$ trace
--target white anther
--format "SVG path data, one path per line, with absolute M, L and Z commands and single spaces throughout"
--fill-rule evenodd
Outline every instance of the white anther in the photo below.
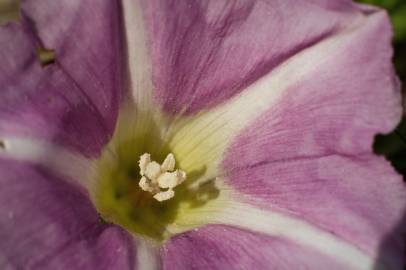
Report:
M 151 154 L 146 153 L 142 155 L 141 154 L 139 161 L 140 173 L 142 177 L 145 173 L 146 168 L 149 163 L 151 162 L 150 155 Z
M 178 178 L 176 172 L 166 172 L 162 174 L 161 174 L 157 180 L 160 188 L 173 188 L 177 186 L 179 181 L 178 182 Z
M 154 198 L 159 201 L 162 201 L 170 199 L 174 196 L 175 192 L 171 190 L 186 180 L 186 172 L 179 170 L 173 171 L 175 168 L 175 159 L 173 153 L 169 153 L 161 165 L 155 161 L 151 161 L 150 154 L 146 153 L 140 156 L 139 164 L 141 177 L 139 184 L 140 188 L 143 190 L 154 194 Z M 161 191 L 161 187 L 163 189 L 169 189 L 165 191 Z
M 160 192 L 154 195 L 153 197 L 157 200 L 161 202 L 162 201 L 168 200 L 172 198 L 173 196 L 174 198 L 174 194 L 175 194 L 173 190 L 169 189 L 169 190 L 162 192 Z
M 173 171 L 175 167 L 175 159 L 173 154 L 171 153 L 167 155 L 167 156 L 163 162 L 161 166 L 161 168 L 162 172 Z
M 145 175 L 146 176 L 150 179 L 153 180 L 160 176 L 161 171 L 160 166 L 157 162 L 153 161 L 146 166 Z
M 157 180 L 160 188 L 169 188 L 171 189 L 177 186 L 183 182 L 184 182 L 186 178 L 186 174 L 184 171 L 180 170 L 176 170 L 175 172 L 166 172 L 160 175 L 158 179 Z
M 149 182 L 148 184 L 147 178 L 143 176 L 143 178 L 142 176 L 139 182 L 139 186 L 140 186 L 142 190 L 147 191 L 149 191 L 150 187 Z
M 150 183 L 152 182 L 149 180 L 144 176 L 140 179 L 139 186 L 145 191 L 151 192 L 155 192 L 155 191 L 159 192 L 159 187 L 154 188 L 154 185 Z

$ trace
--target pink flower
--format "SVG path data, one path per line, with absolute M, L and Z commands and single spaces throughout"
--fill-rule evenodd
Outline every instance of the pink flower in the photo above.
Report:
M 402 269 L 404 249 L 403 229 L 406 201 L 405 187 L 401 178 L 384 158 L 372 154 L 373 135 L 392 131 L 401 117 L 400 90 L 391 62 L 391 28 L 386 14 L 381 10 L 343 0 L 289 0 L 239 1 L 135 0 L 112 1 L 58 0 L 27 0 L 22 2 L 19 18 L 0 27 L 0 133 L 1 143 L 0 172 L 0 269 L 346 269 Z M 15 10 L 1 20 L 15 18 Z

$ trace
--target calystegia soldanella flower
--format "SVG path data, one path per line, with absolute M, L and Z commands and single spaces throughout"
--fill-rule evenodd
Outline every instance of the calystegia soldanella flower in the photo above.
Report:
M 72 270 L 199 269 L 295 269 L 329 270 L 336 269 L 403 269 L 404 225 L 406 193 L 402 179 L 385 159 L 373 154 L 372 145 L 375 134 L 393 131 L 401 116 L 401 100 L 398 81 L 392 67 L 391 27 L 386 13 L 380 9 L 343 0 L 57 0 L 0 1 L 0 269 Z

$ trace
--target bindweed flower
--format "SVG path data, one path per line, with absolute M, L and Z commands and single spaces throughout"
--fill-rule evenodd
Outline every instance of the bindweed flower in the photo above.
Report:
M 404 249 L 403 224 L 406 202 L 406 192 L 401 178 L 384 158 L 373 154 L 372 145 L 374 134 L 391 132 L 402 115 L 399 86 L 391 64 L 391 27 L 383 10 L 342 0 L 282 0 L 247 1 L 127 0 L 119 1 L 97 0 L 25 0 L 20 5 L 8 4 L 0 12 L 7 14 L 7 22 L 0 27 L 0 133 L 1 143 L 0 172 L 0 269 L 254 269 L 402 269 Z

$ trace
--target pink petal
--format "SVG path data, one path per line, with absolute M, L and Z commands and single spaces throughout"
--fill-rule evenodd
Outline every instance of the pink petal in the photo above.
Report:
M 383 263 L 398 267 L 402 265 L 404 247 L 403 236 L 405 222 L 404 217 L 406 201 L 406 191 L 401 177 L 395 174 L 388 164 L 381 158 L 369 156 L 347 157 L 334 155 L 326 157 L 288 160 L 248 167 L 230 174 L 230 184 L 241 192 L 250 195 L 248 200 L 252 203 L 266 209 L 295 216 L 354 245 L 370 256 L 375 257 L 379 256 Z
M 21 25 L 12 23 L 0 28 L 0 56 L 2 60 L 0 71 L 0 81 L 2 88 L 0 95 L 0 130 L 2 134 L 44 138 L 65 144 L 88 155 L 96 154 L 112 134 L 118 109 L 121 86 L 120 81 L 122 60 L 120 54 L 121 46 L 120 23 L 118 3 L 109 1 L 100 1 L 96 3 L 89 1 L 69 0 L 61 1 L 42 0 L 38 1 L 23 1 Z M 56 56 L 55 62 L 45 67 L 41 67 L 37 55 L 37 48 L 42 48 L 55 50 Z
M 235 144 L 244 146 L 237 151 L 244 151 L 242 154 L 255 162 L 259 160 L 277 160 L 302 156 L 324 155 L 333 153 L 352 154 L 368 152 L 372 151 L 373 136 L 378 133 L 386 133 L 392 130 L 400 119 L 401 113 L 401 99 L 397 80 L 395 76 L 391 62 L 392 51 L 390 41 L 392 36 L 390 26 L 385 14 L 380 12 L 370 16 L 366 24 L 357 30 L 358 34 L 353 36 L 346 44 L 334 52 L 334 57 L 327 59 L 315 59 L 316 69 L 286 91 L 281 101 L 266 113 L 255 123 L 247 127 Z
M 396 268 L 402 265 L 404 253 L 403 239 L 399 233 L 403 230 L 406 201 L 406 190 L 401 178 L 383 158 L 375 157 L 372 153 L 373 136 L 379 132 L 389 132 L 398 122 L 401 110 L 399 90 L 390 62 L 391 54 L 390 41 L 391 33 L 388 21 L 383 13 L 374 13 L 369 16 L 368 24 L 358 30 L 358 34 L 351 44 L 337 51 L 333 61 L 322 62 L 319 69 L 287 92 L 281 102 L 271 109 L 253 124 L 245 129 L 230 147 L 223 165 L 228 174 L 227 178 L 230 185 L 242 193 L 249 194 L 249 200 L 263 207 L 288 214 L 292 214 L 340 237 L 372 256 L 379 253 L 380 260 Z
M 101 223 L 95 210 L 84 194 L 68 185 L 62 180 L 41 168 L 25 163 L 2 159 L 0 163 L 0 194 L 0 269 L 39 269 L 43 270 L 52 269 L 129 269 L 133 263 L 133 248 L 130 236 L 120 228 Z
M 210 225 L 205 227 L 176 236 L 169 241 L 164 248 L 162 253 L 162 257 L 164 269 L 172 270 L 194 269 L 192 270 L 205 269 L 219 270 L 228 269 L 250 269 L 254 270 L 265 269 L 315 269 L 349 269 L 334 260 L 308 247 L 304 247 L 285 239 L 256 233 L 227 226 L 214 225 Z
M 149 32 L 155 95 L 166 111 L 175 112 L 185 109 L 192 112 L 217 104 L 230 98 L 295 54 L 340 31 L 344 26 L 353 22 L 360 14 L 349 1 L 278 1 L 274 0 L 260 1 L 155 1 L 143 1 L 145 11 L 145 23 Z

